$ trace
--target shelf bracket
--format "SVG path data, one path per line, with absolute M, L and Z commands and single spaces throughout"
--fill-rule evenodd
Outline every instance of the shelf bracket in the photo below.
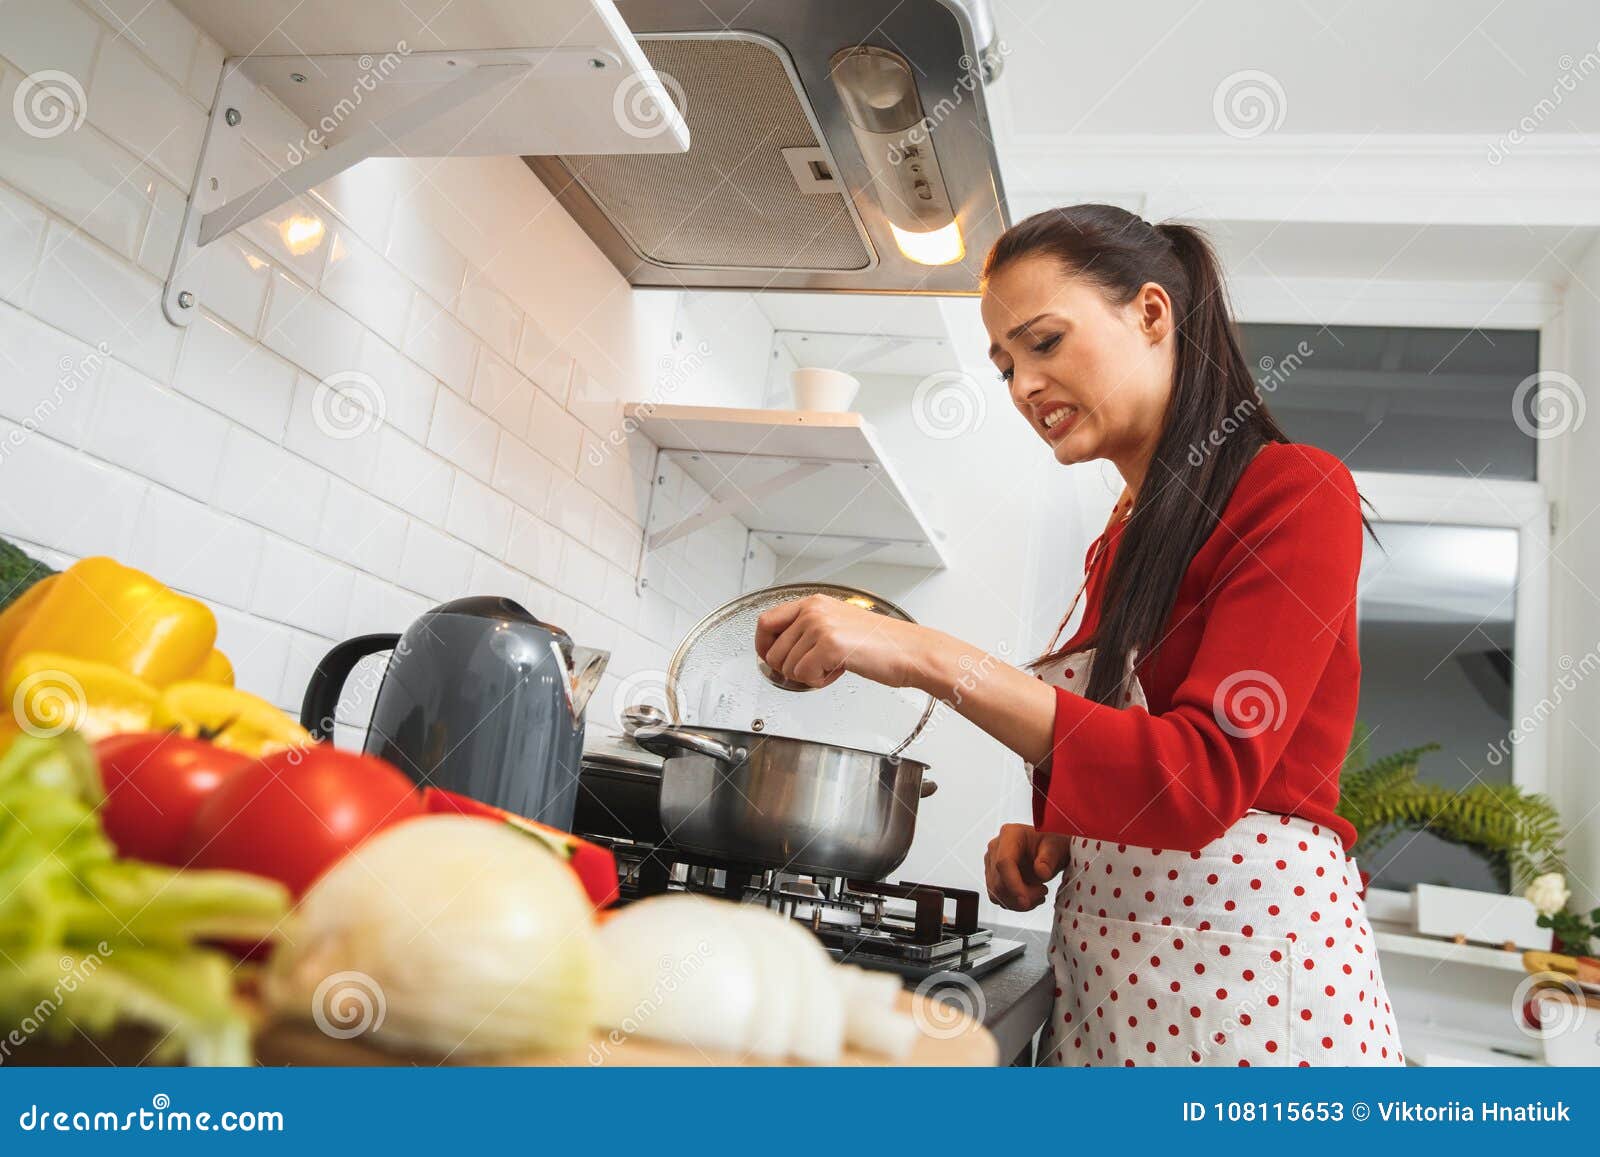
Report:
M 828 468 L 827 462 L 801 462 L 767 480 L 734 494 L 717 499 L 699 511 L 653 533 L 648 533 L 647 544 L 650 549 L 656 549 L 682 538 L 741 509 L 746 509 L 759 503 L 762 499 L 775 496 Z
M 496 88 L 529 76 L 536 66 L 528 61 L 506 61 L 502 54 L 494 63 L 474 63 L 474 53 L 452 53 L 450 67 L 460 70 L 446 82 L 424 88 L 422 94 L 398 108 L 368 120 L 326 149 L 309 147 L 305 160 L 212 208 L 204 208 L 222 191 L 226 158 L 222 154 L 242 147 L 242 109 L 256 84 L 246 66 L 261 63 L 250 58 L 230 58 L 223 66 L 180 230 L 180 236 L 163 296 L 163 311 L 171 323 L 186 327 L 196 314 L 196 291 L 185 284 L 197 254 L 206 246 L 266 212 L 328 180 L 365 159 L 392 152 L 394 144 L 429 123 Z M 366 60 L 370 71 L 372 56 L 304 57 L 307 69 L 321 66 L 328 71 L 348 71 L 352 61 Z

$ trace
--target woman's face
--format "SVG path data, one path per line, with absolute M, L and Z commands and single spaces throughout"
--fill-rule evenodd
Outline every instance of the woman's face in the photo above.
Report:
M 1175 360 L 1175 336 L 1170 298 L 1158 284 L 1146 283 L 1126 306 L 1112 303 L 1101 288 L 1067 271 L 1056 259 L 1046 256 L 1024 256 L 1003 267 L 983 286 L 982 316 L 991 341 L 990 356 L 1008 385 L 1013 403 L 1063 465 L 1107 457 L 1128 475 L 1128 466 L 1142 467 L 1159 439 L 1172 386 Z

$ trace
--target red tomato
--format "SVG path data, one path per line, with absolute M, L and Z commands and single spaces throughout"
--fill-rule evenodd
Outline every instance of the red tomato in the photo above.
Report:
M 226 779 L 253 761 L 248 756 L 226 750 L 204 741 L 161 731 L 114 735 L 98 742 L 94 747 L 107 797 L 100 812 L 103 828 L 121 856 L 182 867 L 181 851 L 186 830 L 202 802 Z
M 202 804 L 190 826 L 184 846 L 188 864 L 197 867 L 245 871 L 279 880 L 298 898 L 327 868 L 371 835 L 406 818 L 423 814 L 424 807 L 414 784 L 390 764 L 374 756 L 341 751 L 326 743 L 268 755 L 234 774 Z

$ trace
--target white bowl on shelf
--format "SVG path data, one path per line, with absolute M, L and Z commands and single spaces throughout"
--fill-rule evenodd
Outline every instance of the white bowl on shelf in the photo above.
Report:
M 795 369 L 790 375 L 795 408 L 802 411 L 825 412 L 847 412 L 860 387 L 859 380 L 847 373 L 829 368 L 812 367 Z

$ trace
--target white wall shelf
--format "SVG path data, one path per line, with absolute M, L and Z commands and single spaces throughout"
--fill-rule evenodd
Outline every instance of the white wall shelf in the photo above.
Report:
M 689 146 L 688 126 L 610 0 L 459 0 L 424 23 L 402 0 L 350 0 L 332 20 L 324 7 L 245 0 L 178 0 L 180 8 L 228 51 L 211 109 L 163 300 L 167 319 L 180 327 L 193 319 L 204 287 L 197 284 L 196 255 L 213 241 L 370 157 L 423 157 L 663 152 L 684 152 Z M 252 167 L 244 153 L 243 115 L 257 89 L 268 92 L 307 126 L 307 137 L 286 156 L 261 158 Z M 270 171 L 240 182 L 238 173 L 259 168 L 264 159 Z
M 815 581 L 864 560 L 929 569 L 943 569 L 947 564 L 936 534 L 922 515 L 861 414 L 642 404 L 629 405 L 624 412 L 642 433 L 710 495 L 710 503 L 673 521 L 660 517 L 653 496 L 660 472 L 653 474 L 652 495 L 640 558 L 640 577 L 648 553 L 729 515 L 778 556 L 780 582 Z
M 1436 960 L 1450 964 L 1468 965 L 1521 974 L 1525 971 L 1521 952 L 1470 944 L 1458 944 L 1451 940 L 1419 935 L 1410 930 L 1394 926 L 1387 926 L 1374 922 L 1374 938 L 1380 953 L 1391 953 Z

